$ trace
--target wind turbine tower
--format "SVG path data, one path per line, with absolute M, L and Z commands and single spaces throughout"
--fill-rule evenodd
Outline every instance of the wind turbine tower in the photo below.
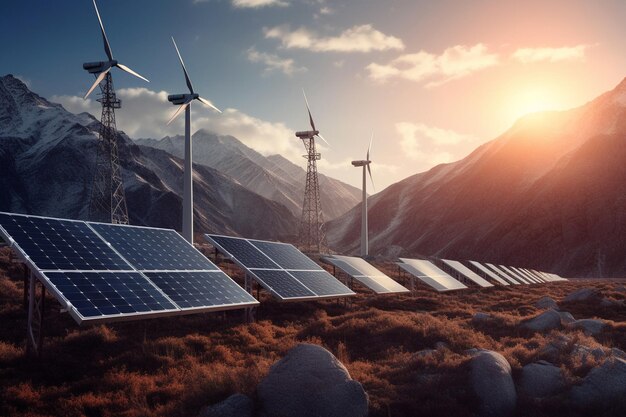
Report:
M 301 220 L 299 230 L 299 244 L 302 250 L 309 253 L 321 253 L 326 247 L 325 236 L 323 228 L 324 224 L 319 187 L 319 182 L 316 162 L 321 159 L 321 154 L 317 152 L 315 140 L 316 136 L 323 140 L 327 145 L 328 143 L 316 128 L 313 120 L 307 98 L 303 90 L 303 93 L 311 127 L 311 131 L 299 131 L 294 134 L 302 140 L 307 153 L 304 157 L 307 161 L 307 171 L 304 197 Z
M 363 167 L 362 184 L 362 214 L 361 237 L 361 257 L 367 257 L 369 254 L 368 227 L 368 216 L 367 193 L 366 168 L 374 189 L 374 185 L 370 165 L 372 161 L 370 159 L 370 153 L 373 137 L 372 135 L 365 160 L 352 161 L 351 164 L 356 167 Z
M 114 66 L 148 82 L 148 80 L 114 59 L 95 0 L 92 0 L 101 29 L 105 52 L 109 61 L 84 63 L 83 68 L 96 76 L 96 80 L 84 97 L 85 100 L 96 87 L 100 86 L 101 93 L 98 99 L 102 106 L 101 121 L 96 162 L 96 168 L 91 191 L 89 206 L 89 219 L 93 221 L 109 222 L 116 224 L 128 224 L 129 220 L 119 159 L 115 113 L 115 109 L 121 108 L 121 102 L 116 96 L 110 71 Z
M 195 93 L 184 63 L 173 36 L 172 41 L 176 50 L 181 65 L 183 70 L 189 93 L 170 95 L 168 97 L 168 101 L 175 105 L 179 105 L 179 107 L 168 122 L 168 126 L 184 109 L 185 113 L 185 144 L 184 167 L 184 174 L 183 178 L 184 182 L 182 235 L 189 243 L 193 244 L 193 166 L 191 133 L 191 119 L 190 108 L 192 100 L 197 100 L 216 111 L 220 113 L 222 112 L 209 101 L 199 96 L 199 94 Z

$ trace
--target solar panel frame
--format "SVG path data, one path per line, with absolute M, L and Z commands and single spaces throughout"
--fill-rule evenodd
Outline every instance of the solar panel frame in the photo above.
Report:
M 362 258 L 338 255 L 334 255 L 324 258 L 329 262 L 340 269 L 352 278 L 377 294 L 395 294 L 408 293 L 411 291 L 403 286 L 363 259 Z M 358 265 L 353 264 L 356 261 Z M 371 283 L 377 283 L 374 285 Z
M 399 258 L 401 262 L 398 262 L 397 265 L 413 276 L 434 289 L 439 292 L 457 291 L 458 290 L 467 289 L 468 287 L 439 268 L 430 261 L 421 259 Z
M 459 261 L 444 259 L 440 260 L 454 270 L 462 276 L 470 280 L 481 287 L 486 288 L 495 286 L 494 285 L 477 274 L 468 268 Z
M 476 261 L 470 261 L 470 265 L 471 264 L 478 269 L 484 273 L 488 276 L 502 285 L 507 286 L 511 284 L 499 276 L 493 271 L 491 270 L 487 267 Z
M 287 269 L 282 267 L 252 242 L 255 242 L 286 245 L 300 252 L 295 246 L 278 242 L 273 242 L 222 235 L 214 234 L 204 234 L 205 239 L 222 253 L 230 260 L 247 273 L 262 287 L 281 302 L 307 301 L 334 298 L 341 298 L 357 295 L 355 293 L 318 265 L 318 269 Z M 245 241 L 272 263 L 274 267 L 267 268 L 247 266 L 242 260 L 228 249 L 218 240 L 214 239 L 214 237 L 233 240 Z M 318 294 L 294 276 L 293 272 L 322 272 L 326 274 L 346 289 L 344 293 L 331 294 L 331 295 Z M 270 284 L 268 279 L 262 276 L 263 271 L 279 271 L 286 272 L 295 282 L 311 292 L 312 295 L 295 296 L 287 297 L 280 293 L 280 289 L 274 287 Z

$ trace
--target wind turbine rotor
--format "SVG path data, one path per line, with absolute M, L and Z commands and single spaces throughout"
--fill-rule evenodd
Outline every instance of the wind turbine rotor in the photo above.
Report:
M 194 92 L 192 84 L 187 71 L 183 60 L 176 43 L 173 37 L 172 36 L 172 41 L 174 45 L 180 62 L 184 73 L 187 86 L 191 94 L 194 94 Z

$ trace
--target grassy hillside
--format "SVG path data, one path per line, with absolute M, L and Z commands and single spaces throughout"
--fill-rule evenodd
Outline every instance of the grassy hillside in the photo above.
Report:
M 10 261 L 7 248 L 0 252 L 0 415 L 49 416 L 195 416 L 202 406 L 217 402 L 238 391 L 254 397 L 256 385 L 268 371 L 269 367 L 295 345 L 304 341 L 324 345 L 344 363 L 354 379 L 362 382 L 370 398 L 370 416 L 471 416 L 477 405 L 467 378 L 468 348 L 483 348 L 498 351 L 509 360 L 516 378 L 522 366 L 542 358 L 544 347 L 559 340 L 566 340 L 553 362 L 564 370 L 568 383 L 575 384 L 597 363 L 592 359 L 583 360 L 571 352 L 576 344 L 592 347 L 626 349 L 626 307 L 602 307 L 597 303 L 560 304 L 563 310 L 571 312 L 577 319 L 597 317 L 609 320 L 606 329 L 596 338 L 571 330 L 535 333 L 519 328 L 519 322 L 540 312 L 533 304 L 542 296 L 549 295 L 558 301 L 578 288 L 593 287 L 600 289 L 606 299 L 624 300 L 626 293 L 617 290 L 619 283 L 608 281 L 581 281 L 437 294 L 424 287 L 413 296 L 374 296 L 363 292 L 350 302 L 334 301 L 279 304 L 262 294 L 257 323 L 243 324 L 241 311 L 161 319 L 79 328 L 67 314 L 60 313 L 58 304 L 50 298 L 46 310 L 46 338 L 42 361 L 24 356 L 26 312 L 22 304 L 22 267 Z M 568 408 L 564 394 L 541 402 L 519 396 L 519 415 L 547 416 L 579 415 Z M 626 412 L 626 401 L 593 411 L 595 415 L 619 415 Z M 477 324 L 471 317 L 477 312 L 491 313 L 493 319 Z M 226 272 L 232 276 L 240 274 L 233 266 L 226 266 Z M 419 352 L 425 349 L 436 349 L 432 352 Z

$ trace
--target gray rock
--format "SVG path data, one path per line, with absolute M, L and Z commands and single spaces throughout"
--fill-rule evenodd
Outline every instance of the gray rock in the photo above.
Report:
M 449 345 L 447 343 L 440 341 L 435 343 L 435 349 L 439 350 L 444 349 L 449 349 Z
M 490 314 L 482 312 L 478 312 L 473 315 L 472 320 L 473 323 L 481 323 L 486 321 L 492 318 L 492 317 Z
M 504 357 L 497 352 L 482 350 L 475 353 L 470 362 L 470 374 L 471 384 L 480 402 L 480 406 L 479 415 L 484 417 L 493 416 L 507 416 L 512 414 L 515 408 L 517 397 L 514 383 L 512 378 L 510 365 Z
M 558 315 L 559 314 L 561 318 L 561 322 L 563 325 L 572 323 L 576 321 L 576 320 L 571 313 L 558 311 Z
M 550 297 L 546 296 L 544 296 L 535 303 L 535 307 L 542 309 L 553 309 L 557 310 L 558 306 L 555 300 Z
M 605 307 L 616 307 L 623 306 L 624 304 L 624 300 L 613 300 L 611 299 L 603 298 L 600 303 L 600 306 Z
M 360 383 L 352 379 L 343 364 L 327 350 L 319 346 L 310 344 L 300 344 L 288 352 L 286 356 L 272 366 L 268 374 L 260 383 L 257 390 L 262 413 L 274 417 L 315 417 L 319 416 L 336 417 L 360 417 L 368 415 L 368 397 Z
M 550 309 L 534 317 L 523 322 L 521 327 L 535 331 L 545 331 L 562 328 L 564 324 L 575 320 L 572 315 L 566 312 L 558 312 L 554 309 Z
M 622 292 L 626 292 L 626 286 L 622 285 L 618 285 L 615 289 L 615 291 Z
M 562 352 L 571 350 L 572 339 L 573 338 L 565 334 L 559 334 L 555 335 L 552 335 L 550 342 L 546 344 L 543 348 L 538 351 L 539 357 L 547 359 L 551 361 L 557 361 L 560 357 Z
M 592 348 L 579 344 L 575 344 L 572 349 L 570 354 L 573 356 L 578 357 L 581 363 L 584 365 L 592 359 L 596 361 L 603 359 L 606 355 L 603 349 L 599 348 Z
M 581 407 L 587 407 L 602 403 L 609 404 L 626 396 L 626 361 L 618 358 L 608 358 L 602 365 L 595 368 L 584 378 L 581 384 L 572 388 L 571 393 L 571 398 L 574 405 Z
M 611 355 L 617 358 L 624 359 L 626 360 L 626 352 L 625 352 L 618 348 L 612 348 L 611 351 Z
M 581 319 L 573 322 L 569 324 L 569 327 L 575 329 L 579 329 L 583 330 L 586 334 L 591 335 L 596 335 L 602 332 L 602 331 L 605 326 L 605 322 L 603 320 L 595 319 Z
M 595 301 L 599 301 L 600 295 L 599 291 L 597 289 L 589 288 L 584 288 L 577 290 L 567 296 L 562 300 L 565 302 L 574 302 Z
M 520 390 L 531 397 L 540 398 L 547 397 L 553 395 L 561 390 L 565 387 L 565 379 L 560 368 L 546 361 L 538 361 L 538 362 L 527 365 L 522 368 L 520 384 Z
M 426 357 L 431 356 L 437 351 L 433 349 L 422 349 L 424 350 L 417 351 L 416 354 L 419 357 Z
M 206 407 L 199 413 L 198 417 L 252 417 L 253 413 L 253 401 L 245 395 L 237 393 L 232 395 L 223 401 L 214 405 Z

